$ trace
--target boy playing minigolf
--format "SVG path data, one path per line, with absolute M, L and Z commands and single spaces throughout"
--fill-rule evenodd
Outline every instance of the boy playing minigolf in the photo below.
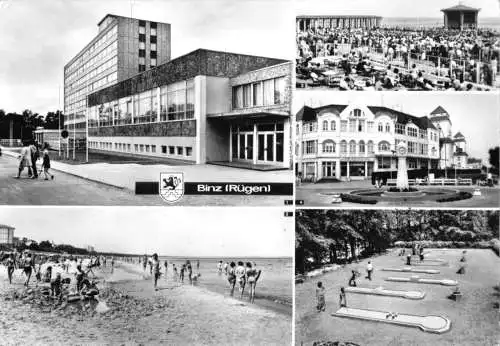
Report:
M 317 305 L 317 310 L 318 312 L 325 311 L 326 304 L 325 299 L 325 290 L 322 284 L 322 282 L 318 282 L 317 285 L 316 291 Z

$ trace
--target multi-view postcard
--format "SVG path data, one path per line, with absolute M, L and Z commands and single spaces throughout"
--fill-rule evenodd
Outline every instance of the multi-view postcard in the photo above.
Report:
M 225 1 L 201 3 L 197 1 L 181 4 L 171 1 L 90 2 L 1 1 L 2 33 L 6 47 L 23 47 L 24 53 L 8 48 L 2 51 L 2 99 L 0 118 L 0 134 L 2 150 L 0 190 L 3 204 L 128 205 L 283 205 L 285 199 L 292 200 L 293 189 L 291 122 L 292 73 L 291 41 L 268 42 L 268 37 L 286 37 L 288 18 L 285 3 L 280 1 L 265 4 L 259 9 L 250 2 L 235 4 Z M 272 17 L 278 11 L 283 17 Z

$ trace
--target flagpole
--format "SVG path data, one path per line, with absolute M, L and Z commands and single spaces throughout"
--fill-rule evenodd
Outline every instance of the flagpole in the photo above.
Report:
M 59 107 L 58 118 L 59 142 L 58 151 L 58 155 L 60 158 L 61 154 L 61 114 L 60 110 L 61 106 L 60 99 L 61 94 L 60 96 L 61 87 L 59 83 L 59 94 L 58 109 Z

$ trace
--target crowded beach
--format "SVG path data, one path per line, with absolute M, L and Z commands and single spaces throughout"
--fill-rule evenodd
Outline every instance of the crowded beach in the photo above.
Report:
M 480 90 L 484 91 L 497 89 L 499 65 L 499 37 L 497 32 L 489 29 L 467 30 L 456 30 L 440 28 L 388 27 L 366 28 L 334 28 L 311 27 L 298 31 L 296 37 L 297 52 L 296 67 L 296 88 L 330 88 L 338 90 L 444 90 L 467 91 Z

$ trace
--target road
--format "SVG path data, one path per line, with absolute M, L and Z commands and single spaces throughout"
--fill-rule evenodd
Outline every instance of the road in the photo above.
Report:
M 17 175 L 18 161 L 14 158 L 4 155 L 0 159 L 0 205 L 58 205 L 62 206 L 73 205 L 136 206 L 149 206 L 153 205 L 164 206 L 228 206 L 232 205 L 251 206 L 284 206 L 284 199 L 292 199 L 282 196 L 185 196 L 175 204 L 169 204 L 163 201 L 159 195 L 135 195 L 133 191 L 112 187 L 60 172 L 54 171 L 55 177 L 53 181 L 45 181 L 42 177 L 37 180 L 27 178 L 27 170 L 23 172 L 21 180 L 13 178 Z

